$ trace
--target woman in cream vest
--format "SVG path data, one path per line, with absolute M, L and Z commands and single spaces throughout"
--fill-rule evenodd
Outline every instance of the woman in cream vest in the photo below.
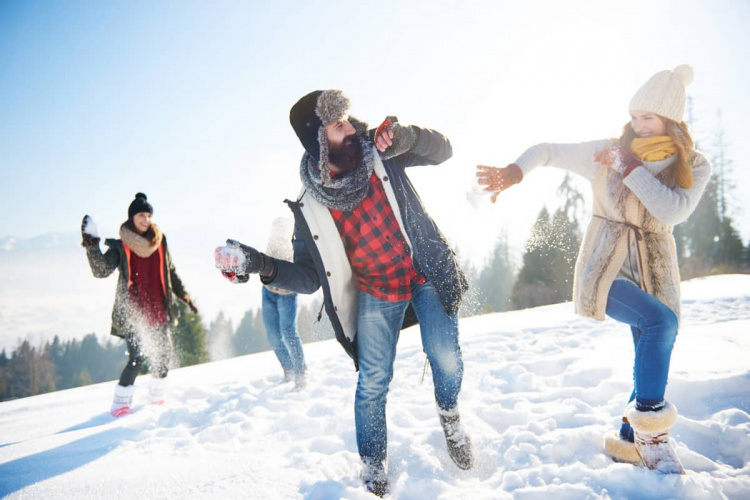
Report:
M 620 430 L 605 437 L 605 449 L 615 460 L 640 464 L 665 473 L 685 473 L 681 462 L 669 444 L 669 429 L 677 420 L 676 408 L 664 399 L 671 354 L 679 326 L 680 282 L 673 227 L 688 218 L 697 205 L 710 176 L 711 167 L 706 158 L 695 150 L 686 124 L 682 121 L 685 107 L 685 87 L 693 81 L 693 69 L 684 65 L 654 74 L 635 94 L 629 105 L 631 119 L 624 127 L 621 137 L 574 144 L 538 144 L 525 151 L 514 163 L 502 168 L 478 165 L 478 183 L 492 194 L 493 203 L 501 191 L 519 182 L 538 166 L 556 166 L 581 175 L 591 182 L 593 193 L 592 217 L 583 240 L 576 263 L 573 298 L 578 315 L 602 321 L 607 316 L 630 326 L 635 346 L 634 387 Z

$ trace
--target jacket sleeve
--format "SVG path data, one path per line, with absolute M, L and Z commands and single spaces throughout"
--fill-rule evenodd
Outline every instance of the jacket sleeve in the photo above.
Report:
M 187 296 L 187 293 L 181 280 L 177 273 L 170 254 L 168 249 L 165 248 L 166 259 L 171 283 L 172 287 L 172 291 L 176 297 L 184 301 Z
M 711 175 L 711 165 L 706 158 L 699 154 L 694 161 L 693 174 L 693 185 L 689 188 L 671 188 L 665 185 L 646 168 L 640 167 L 636 168 L 622 181 L 639 199 L 650 213 L 664 224 L 675 225 L 684 221 L 692 214 L 700 200 Z
M 445 136 L 438 132 L 433 130 L 412 126 L 417 131 L 417 139 L 413 148 L 409 151 L 390 160 L 394 165 L 402 168 L 421 165 L 437 165 L 451 158 L 452 154 L 452 146 L 449 140 Z
M 269 285 L 286 290 L 298 293 L 307 294 L 314 293 L 321 286 L 312 255 L 307 246 L 304 239 L 297 229 L 295 231 L 295 239 L 293 243 L 294 261 L 292 262 L 274 258 L 274 274 L 267 278 L 261 277 L 261 282 L 265 285 Z
M 594 161 L 594 155 L 599 152 L 615 144 L 617 140 L 609 139 L 578 143 L 565 144 L 547 143 L 540 143 L 526 150 L 515 162 L 523 170 L 524 177 L 538 166 L 554 166 L 580 175 L 592 182 L 601 165 Z
M 120 263 L 120 254 L 118 250 L 110 246 L 106 252 L 103 255 L 98 244 L 97 245 L 87 246 L 86 248 L 86 252 L 88 260 L 93 276 L 97 278 L 105 278 L 111 275 L 118 267 Z

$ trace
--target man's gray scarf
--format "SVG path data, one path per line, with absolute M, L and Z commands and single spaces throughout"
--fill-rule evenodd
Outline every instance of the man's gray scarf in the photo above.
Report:
M 326 179 L 322 179 L 321 172 L 316 163 L 307 152 L 303 155 L 300 167 L 300 174 L 302 182 L 307 190 L 314 199 L 330 209 L 345 211 L 350 211 L 360 204 L 367 195 L 369 189 L 371 176 L 374 170 L 374 154 L 372 144 L 364 137 L 360 137 L 363 158 L 354 171 L 348 173 L 344 176 L 339 178 L 332 178 L 328 174 Z

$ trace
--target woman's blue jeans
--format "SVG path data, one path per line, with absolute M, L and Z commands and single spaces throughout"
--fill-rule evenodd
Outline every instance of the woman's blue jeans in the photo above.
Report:
M 382 462 L 386 459 L 387 432 L 385 407 L 389 384 L 393 376 L 393 366 L 396 353 L 396 346 L 407 307 L 411 301 L 419 321 L 423 348 L 431 365 L 436 402 L 441 409 L 452 410 L 456 405 L 462 382 L 463 366 L 458 340 L 458 319 L 456 314 L 450 315 L 446 313 L 432 284 L 428 282 L 422 285 L 412 284 L 412 299 L 393 302 L 382 300 L 363 292 L 359 294 L 357 349 L 359 361 L 359 375 L 355 398 L 355 418 L 357 442 L 360 456 L 364 459 Z
M 615 280 L 609 292 L 606 309 L 606 314 L 616 320 L 630 325 L 635 348 L 634 379 L 634 390 L 629 401 L 635 399 L 637 404 L 644 406 L 658 406 L 664 399 L 672 350 L 678 333 L 678 320 L 676 314 L 667 306 L 656 298 L 640 289 L 636 284 L 625 280 Z
M 284 295 L 275 293 L 263 286 L 262 295 L 262 313 L 267 339 L 274 351 L 284 371 L 302 375 L 306 370 L 306 366 L 302 343 L 297 330 L 297 294 Z

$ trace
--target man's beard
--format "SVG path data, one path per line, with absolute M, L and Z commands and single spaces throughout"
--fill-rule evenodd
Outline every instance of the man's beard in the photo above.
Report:
M 359 135 L 353 135 L 345 138 L 340 145 L 333 147 L 329 145 L 328 163 L 334 165 L 344 173 L 354 171 L 361 161 L 363 157 L 362 147 Z

